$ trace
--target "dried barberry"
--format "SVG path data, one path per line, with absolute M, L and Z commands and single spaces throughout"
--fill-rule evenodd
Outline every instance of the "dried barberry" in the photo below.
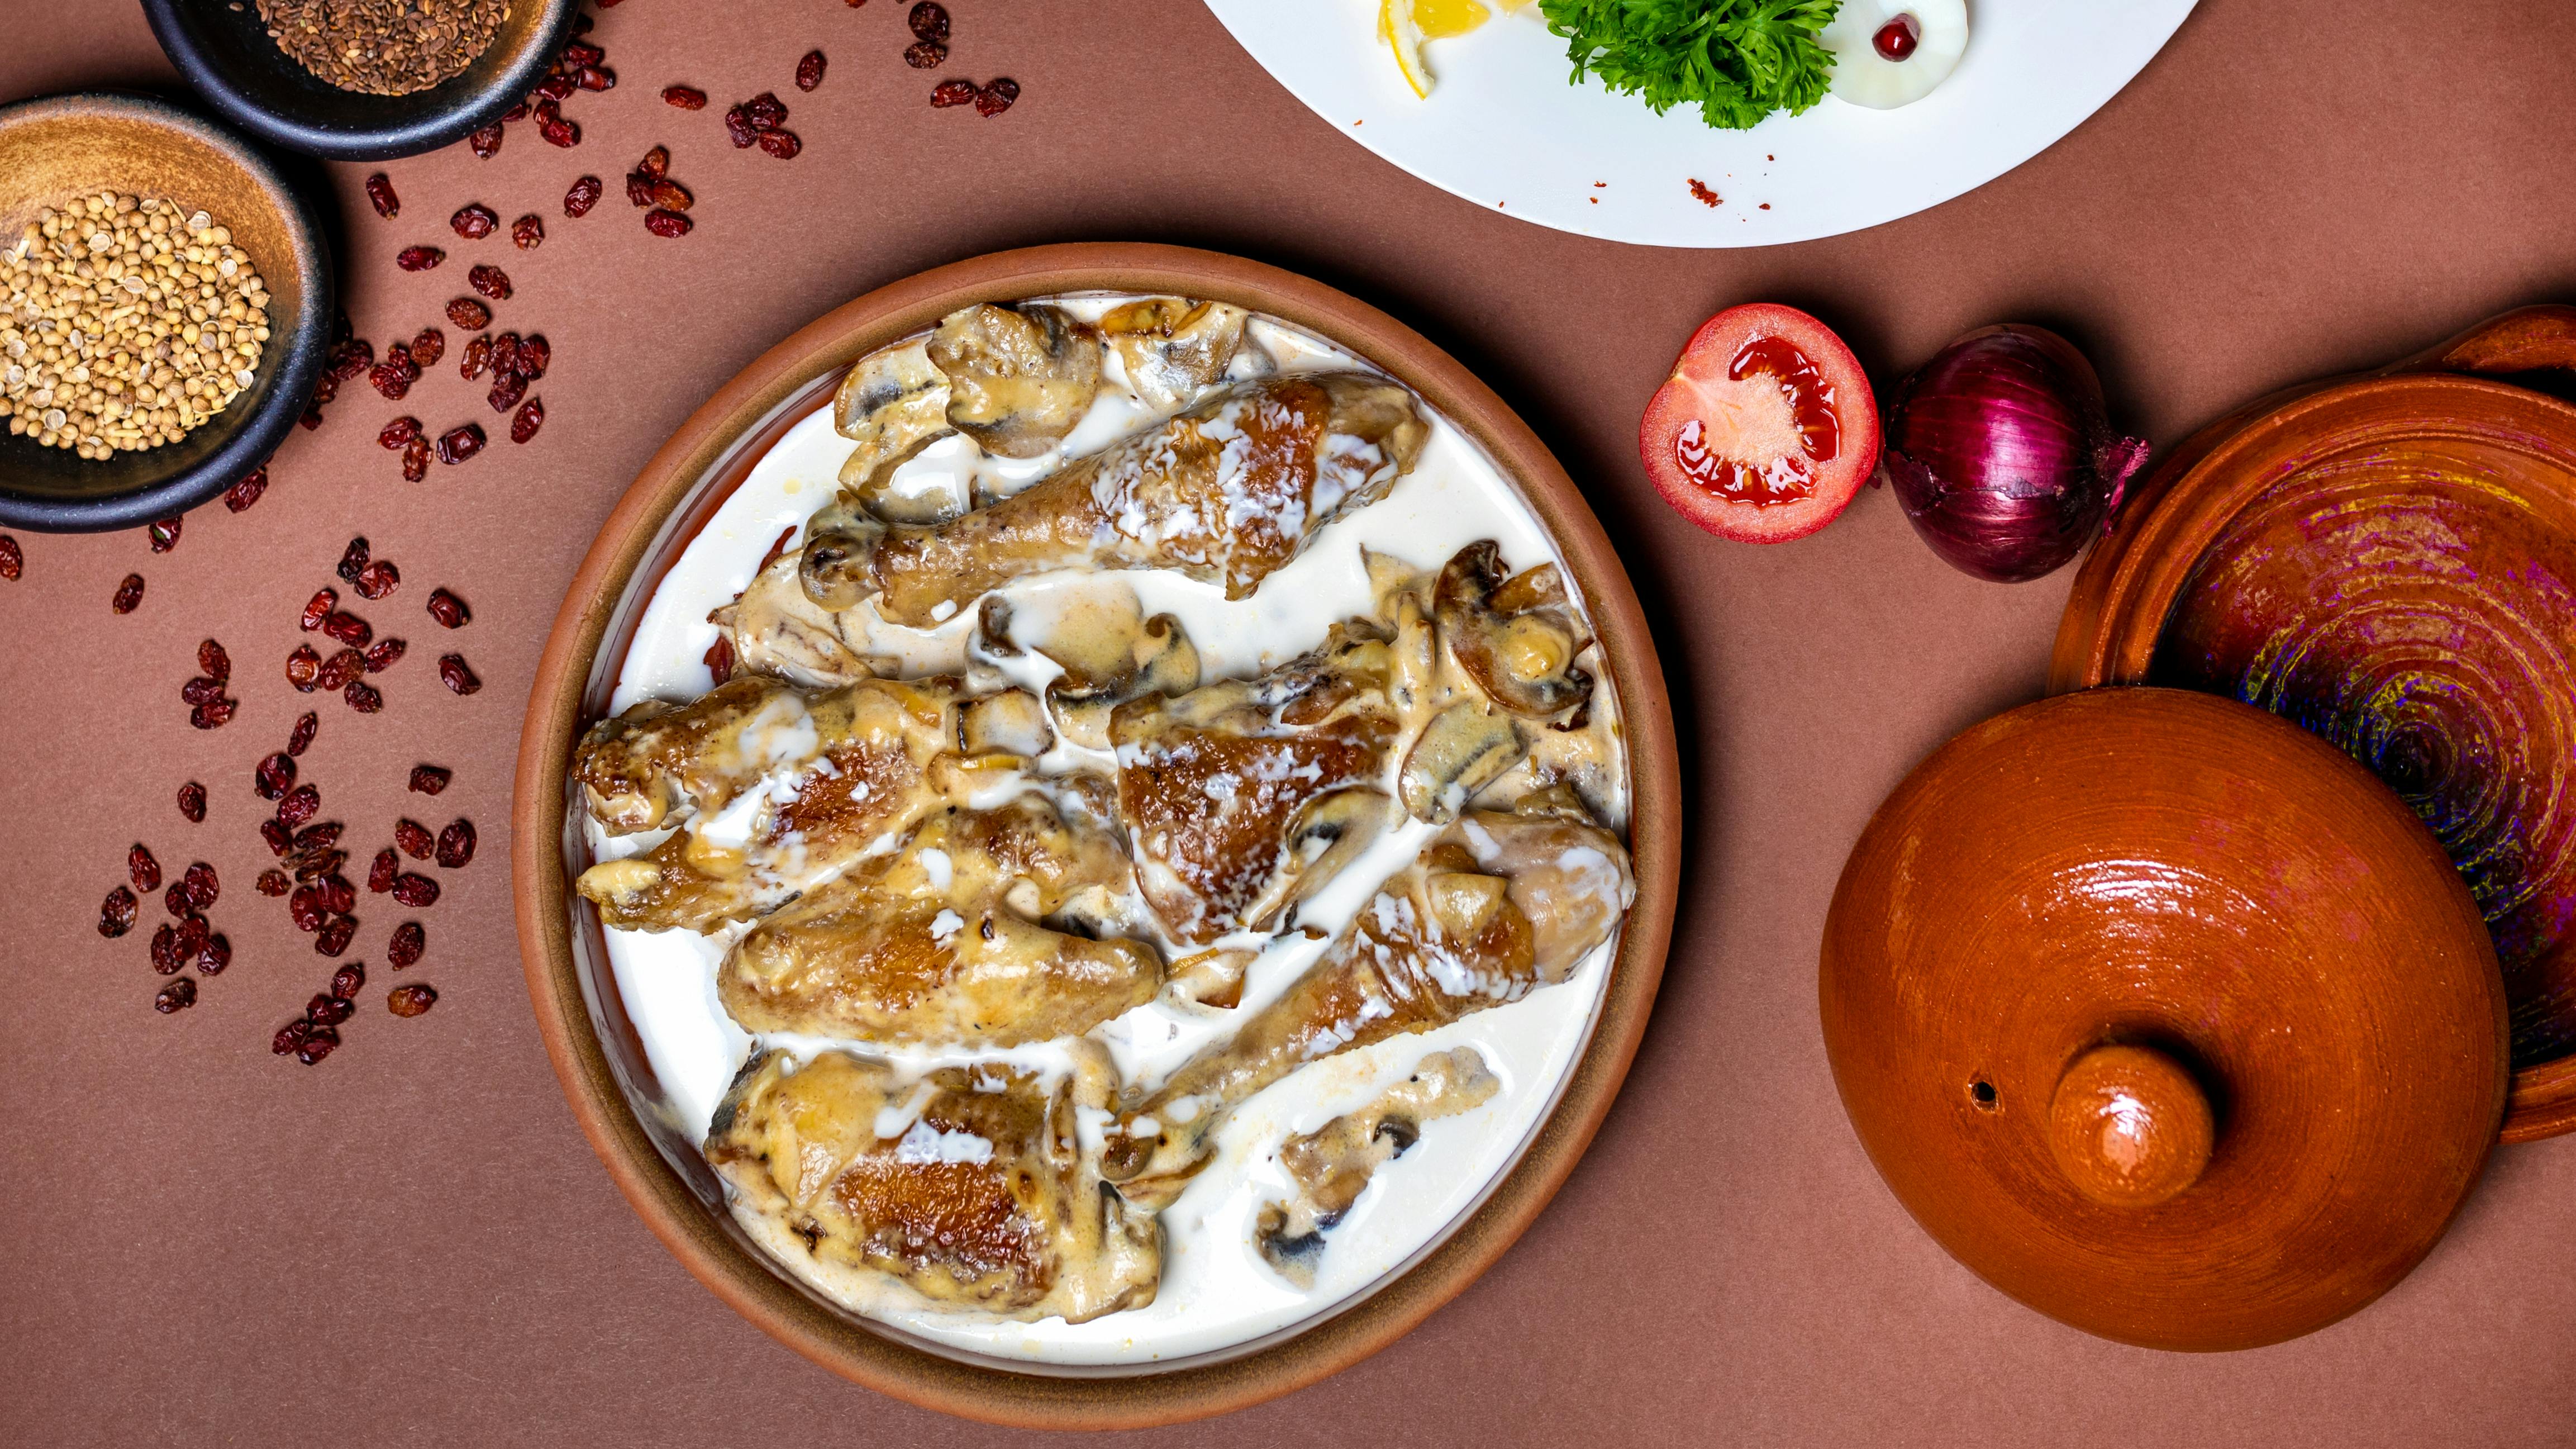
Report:
M 496 375 L 487 397 L 491 409 L 497 414 L 506 414 L 522 400 L 527 390 L 526 380 L 514 372 L 501 372 Z
M 386 173 L 378 172 L 369 176 L 365 183 L 365 193 L 379 216 L 388 219 L 394 218 L 398 215 L 400 207 L 398 198 Z
M 193 1006 L 197 998 L 197 987 L 193 979 L 183 977 L 168 983 L 157 992 L 153 1002 L 155 1011 L 164 1014 L 172 1014 Z
M 957 79 L 940 81 L 931 92 L 930 103 L 933 108 L 944 108 L 974 104 L 981 92 L 973 82 Z
M 327 376 L 336 381 L 346 381 L 366 372 L 375 360 L 371 344 L 364 340 L 352 337 L 335 343 L 327 356 L 328 369 Z
M 176 926 L 165 922 L 157 928 L 149 943 L 149 959 L 156 974 L 175 975 L 184 965 L 184 960 L 178 952 Z
M 439 660 L 438 671 L 442 681 L 450 691 L 460 696 L 470 695 L 481 688 L 481 681 L 474 675 L 460 654 L 446 654 Z
M 919 39 L 945 41 L 951 38 L 951 19 L 944 6 L 933 0 L 922 0 L 911 8 L 907 18 L 908 27 Z
M 285 669 L 288 682 L 300 692 L 310 693 L 316 688 L 323 658 L 308 644 L 299 646 L 287 659 Z
M 824 53 L 815 49 L 802 57 L 796 67 L 795 84 L 802 91 L 813 92 L 824 79 L 827 63 Z
M 180 694 L 182 701 L 191 705 L 202 705 L 214 703 L 223 698 L 221 684 L 210 678 L 200 676 L 189 679 L 182 687 Z
M 407 969 L 421 960 L 425 952 L 425 930 L 421 922 L 407 921 L 397 926 L 392 935 L 387 948 L 388 965 L 397 970 Z
M 228 511 L 239 513 L 246 510 L 259 500 L 268 483 L 265 467 L 255 470 L 234 483 L 223 496 L 223 502 Z M 11 572 L 8 577 L 16 577 Z
M 532 397 L 521 405 L 512 420 L 510 431 L 511 440 L 516 444 L 524 444 L 532 440 L 542 426 L 544 419 L 544 409 L 541 399 Z
M 489 364 L 493 349 L 489 337 L 477 336 L 468 342 L 462 352 L 459 371 L 463 378 L 470 381 L 479 377 Z
M 932 69 L 944 64 L 948 54 L 948 47 L 943 43 L 932 40 L 921 40 L 907 47 L 903 53 L 903 58 L 910 67 L 918 69 Z
M 143 843 L 138 842 L 130 847 L 128 859 L 129 877 L 135 891 L 147 893 L 159 888 L 162 880 L 162 872 L 157 860 Z
M 334 972 L 328 989 L 332 996 L 343 1001 L 353 1001 L 363 988 L 365 979 L 363 964 L 355 961 L 343 964 Z
M 189 721 L 192 727 L 202 730 L 218 729 L 230 721 L 237 708 L 237 702 L 229 699 L 220 699 L 193 707 L 190 713 Z
M 506 300 L 512 295 L 512 286 L 506 274 L 500 268 L 487 264 L 478 264 L 469 271 L 468 280 L 474 291 L 495 301 Z
M 183 817 L 193 823 L 202 823 L 206 814 L 206 792 L 201 784 L 192 781 L 184 784 L 177 791 L 177 806 Z
M 209 977 L 219 974 L 229 966 L 232 958 L 232 950 L 227 937 L 220 934 L 210 934 L 206 942 L 196 953 L 194 964 L 200 974 Z
M 297 929 L 309 934 L 319 932 L 329 915 L 323 905 L 323 893 L 319 886 L 310 884 L 295 887 L 288 901 L 290 919 Z
M 381 429 L 377 440 L 380 446 L 388 450 L 398 451 L 421 434 L 421 425 L 415 417 L 403 416 L 392 420 Z
M 343 690 L 344 699 L 353 710 L 362 714 L 371 714 L 381 711 L 383 704 L 383 698 L 380 691 L 362 681 L 352 680 Z
M 309 711 L 299 717 L 291 729 L 285 753 L 290 757 L 299 756 L 309 747 L 318 729 L 318 715 Z
M 783 125 L 789 114 L 788 109 L 772 92 L 763 92 L 743 103 L 744 114 L 755 130 L 765 132 Z
M 183 965 L 200 953 L 211 938 L 210 926 L 202 915 L 191 912 L 179 919 L 174 935 L 173 952 Z
M 639 170 L 628 173 L 624 181 L 625 193 L 631 205 L 639 209 L 650 208 L 653 204 L 655 180 Z
M 562 116 L 558 110 L 540 109 L 538 132 L 549 144 L 568 149 L 579 144 L 580 130 L 576 123 Z
M 299 858 L 307 860 L 317 859 L 320 852 L 326 851 L 336 844 L 344 832 L 344 826 L 338 822 L 321 822 L 302 828 L 293 836 L 292 845 Z
M 174 549 L 182 531 L 183 521 L 176 517 L 154 520 L 147 528 L 150 550 L 153 554 L 164 554 Z
M 413 908 L 426 908 L 435 904 L 441 889 L 435 879 L 420 874 L 405 872 L 397 877 L 391 888 L 391 894 L 396 901 Z
M 305 632 L 313 632 L 318 630 L 336 607 L 338 600 L 337 591 L 326 586 L 318 591 L 307 603 L 300 617 L 300 628 Z
M 695 198 L 688 190 L 674 181 L 665 178 L 651 182 L 646 200 L 643 204 L 660 206 L 666 209 L 684 212 L 692 207 Z
M 467 424 L 450 430 L 438 439 L 437 454 L 440 462 L 449 465 L 458 464 L 478 454 L 486 445 L 486 437 L 479 425 Z
M 566 192 L 563 208 L 567 218 L 580 218 L 597 204 L 604 192 L 604 186 L 599 177 L 586 175 L 577 179 Z
M 498 226 L 497 214 L 481 203 L 469 203 L 453 214 L 450 225 L 459 236 L 471 240 L 477 240 L 489 236 Z
M 430 446 L 426 437 L 416 437 L 404 446 L 401 463 L 403 476 L 407 482 L 420 482 L 426 477 L 430 458 Z
M 273 1054 L 286 1055 L 293 1053 L 306 1039 L 312 1029 L 310 1023 L 300 1018 L 280 1028 L 272 1039 Z
M 289 878 L 284 872 L 273 867 L 261 871 L 255 882 L 255 888 L 260 895 L 273 897 L 284 896 L 292 889 Z
M 129 574 L 122 580 L 112 596 L 111 607 L 114 613 L 121 615 L 130 614 L 139 606 L 144 594 L 145 580 L 138 574 Z
M 297 769 L 294 759 L 287 752 L 277 752 L 263 758 L 254 769 L 254 790 L 261 798 L 272 801 L 280 800 L 294 786 Z
M 635 173 L 649 182 L 658 181 L 667 176 L 670 159 L 669 148 L 656 144 L 639 161 Z
M 356 902 L 356 888 L 342 875 L 334 873 L 319 877 L 315 883 L 320 890 L 325 909 L 331 913 L 344 915 L 353 910 Z
M 371 557 L 370 545 L 364 536 L 352 536 L 335 566 L 335 573 L 344 582 L 354 583 L 359 570 L 363 568 Z
M 400 870 L 400 860 L 393 847 L 385 847 L 374 857 L 367 878 L 367 887 L 370 892 L 383 893 L 390 890 L 394 881 Z
M 190 864 L 183 873 L 180 883 L 190 904 L 197 910 L 203 910 L 215 904 L 220 895 L 220 883 L 215 867 L 201 861 Z
M 113 939 L 127 934 L 136 922 L 139 903 L 135 892 L 124 886 L 117 886 L 103 900 L 97 928 L 102 937 Z M 147 891 L 153 887 L 144 886 Z M 139 844 L 135 849 L 141 851 Z
M 706 93 L 695 88 L 681 85 L 673 85 L 665 88 L 661 94 L 662 100 L 667 104 L 683 110 L 694 111 L 703 109 L 707 102 Z
M 21 578 L 23 570 L 23 554 L 20 544 L 13 536 L 0 534 L 0 579 L 15 581 Z
M 720 686 L 728 682 L 733 672 L 735 661 L 731 644 L 728 638 L 720 634 L 702 657 L 709 670 L 714 684 Z
M 435 990 L 423 983 L 408 983 L 394 988 L 387 996 L 388 1010 L 395 1016 L 408 1019 L 419 1016 L 431 1009 L 437 998 Z
M 523 250 L 533 250 L 543 243 L 545 235 L 542 219 L 534 213 L 524 215 L 511 224 L 511 236 L 515 246 Z
M 434 269 L 443 262 L 445 253 L 439 249 L 425 246 L 412 246 L 404 249 L 397 254 L 396 261 L 399 268 L 406 271 L 417 272 Z
M 310 1029 L 294 1048 L 294 1054 L 298 1062 L 309 1066 L 318 1064 L 336 1048 L 339 1040 L 336 1033 L 326 1028 Z M 489 154 L 477 146 L 478 154 Z M 491 129 L 497 133 L 497 125 Z M 497 151 L 497 140 L 493 148 Z
M 654 209 L 645 216 L 645 224 L 649 232 L 657 237 L 676 238 L 687 235 L 694 225 L 687 215 L 663 209 Z
M 758 132 L 742 106 L 737 104 L 724 113 L 724 123 L 730 140 L 736 148 L 748 148 L 755 144 Z
M 441 867 L 451 869 L 460 868 L 470 863 L 476 849 L 478 839 L 476 829 L 469 820 L 459 818 L 443 829 L 438 837 L 436 849 L 436 860 Z
M 575 73 L 575 83 L 580 90 L 591 92 L 603 92 L 614 88 L 616 81 L 614 72 L 599 66 L 584 66 Z
M 431 858 L 435 851 L 435 838 L 425 826 L 408 818 L 397 819 L 393 829 L 397 847 L 412 858 L 423 860 Z
M 444 333 L 433 325 L 422 329 L 409 344 L 409 353 L 416 367 L 424 369 L 435 364 L 444 353 L 445 343 Z
M 285 856 L 291 845 L 292 833 L 283 823 L 273 818 L 259 823 L 259 833 L 274 855 Z
M 321 632 L 352 649 L 363 648 L 372 638 L 372 627 L 362 618 L 346 611 L 335 611 L 325 621 Z
M 209 638 L 202 641 L 198 647 L 197 658 L 201 671 L 219 685 L 229 679 L 230 665 L 228 654 L 218 641 Z
M 184 918 L 191 910 L 190 896 L 182 883 L 173 880 L 168 886 L 162 896 L 165 911 L 174 918 Z
M 275 814 L 276 822 L 290 830 L 300 827 L 318 811 L 320 799 L 318 788 L 309 782 L 297 786 L 279 801 Z
M 346 951 L 354 936 L 358 921 L 352 916 L 343 914 L 333 916 L 325 922 L 317 936 L 315 948 L 319 954 L 335 957 Z
M 801 151 L 801 141 L 794 133 L 783 130 L 771 130 L 760 134 L 757 144 L 763 152 L 777 159 L 794 159 Z
M 605 51 L 594 43 L 577 41 L 567 44 L 559 58 L 560 67 L 567 70 L 574 70 L 597 65 L 605 59 Z
M 457 297 L 447 304 L 445 314 L 451 323 L 466 332 L 477 332 L 488 326 L 491 319 L 490 309 L 483 302 L 471 297 Z
M 308 431 L 317 430 L 325 419 L 318 406 L 309 405 L 298 419 L 298 425 Z
M 443 792 L 452 778 L 452 771 L 447 768 L 424 764 L 416 764 L 411 770 L 407 787 L 414 792 L 435 796 Z
M 451 629 L 461 628 L 470 621 L 471 612 L 463 600 L 444 587 L 433 590 L 427 602 L 427 610 L 441 626 Z
M 370 561 L 351 583 L 360 596 L 371 601 L 380 600 L 388 596 L 398 588 L 400 580 L 398 569 L 388 560 L 378 558 Z
M 366 672 L 370 674 L 380 673 L 398 661 L 407 648 L 405 641 L 398 638 L 385 638 L 378 641 L 363 651 Z
M 317 1027 L 326 1029 L 346 1021 L 354 1012 L 353 1003 L 325 992 L 315 995 L 307 1004 L 306 1019 Z
M 516 373 L 517 367 L 518 333 L 506 331 L 494 339 L 490 354 L 490 364 L 496 375 Z
M 1016 80 L 1004 77 L 989 82 L 979 92 L 973 104 L 979 115 L 989 118 L 1006 111 L 1021 93 Z

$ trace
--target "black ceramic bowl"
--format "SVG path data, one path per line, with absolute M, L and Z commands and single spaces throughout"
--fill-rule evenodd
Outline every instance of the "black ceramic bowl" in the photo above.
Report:
M 179 72 L 227 117 L 269 144 L 334 159 L 371 160 L 419 154 L 448 144 L 496 120 L 535 89 L 568 37 L 579 0 L 515 0 L 492 45 L 464 70 L 437 86 L 398 97 L 343 91 L 304 69 L 270 40 L 256 0 L 142 0 L 155 35 Z
M 178 442 L 94 462 L 0 430 L 0 525 L 61 533 L 131 527 L 202 503 L 266 461 L 302 414 L 328 347 L 334 307 L 333 267 L 313 211 L 256 149 L 234 133 L 165 101 L 138 95 L 88 93 L 40 99 L 0 108 L 0 244 L 11 244 L 44 207 L 108 191 L 164 197 L 208 212 L 246 253 L 270 292 L 267 339 L 253 383 L 218 414 Z

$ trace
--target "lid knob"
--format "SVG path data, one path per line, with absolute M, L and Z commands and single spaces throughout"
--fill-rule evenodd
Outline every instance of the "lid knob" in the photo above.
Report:
M 2077 1057 L 2061 1076 L 2050 1108 L 2048 1134 L 2052 1151 L 2069 1182 L 2088 1199 L 2112 1207 L 2150 1207 L 2167 1201 L 2191 1187 L 2207 1166 L 2215 1140 L 2213 1115 L 2206 1094 L 2189 1072 L 2164 1053 L 2131 1044 L 2097 1046 Z

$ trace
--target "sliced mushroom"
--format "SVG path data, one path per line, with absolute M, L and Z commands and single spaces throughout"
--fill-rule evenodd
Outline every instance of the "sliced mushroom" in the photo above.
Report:
M 1054 448 L 1078 423 L 1097 395 L 1101 371 L 1099 334 L 1058 307 L 1035 305 L 1012 309 L 980 303 L 945 317 L 927 342 L 927 357 L 950 381 L 945 420 L 990 452 L 1012 458 L 1040 457 Z
M 1241 948 L 1218 948 L 1199 952 L 1176 961 L 1169 969 L 1163 994 L 1173 1004 L 1231 1010 L 1240 1005 L 1242 989 L 1249 967 L 1259 953 Z
M 958 707 L 958 734 L 961 753 L 971 756 L 994 754 L 1018 755 L 1033 759 L 1046 753 L 1054 741 L 1045 710 L 1035 695 L 1019 688 L 963 701 Z
M 1509 716 L 1492 714 L 1471 703 L 1460 702 L 1436 714 L 1409 751 L 1400 770 L 1399 795 L 1409 815 L 1434 825 L 1453 821 L 1473 795 L 1513 766 L 1526 748 L 1517 725 Z
M 1201 672 L 1199 654 L 1175 615 L 1163 613 L 1140 622 L 1126 643 L 1127 667 L 1096 672 L 1075 669 L 1069 653 L 1060 655 L 1054 642 L 1038 645 L 1039 651 L 1067 666 L 1067 673 L 1049 686 L 1047 699 L 1059 727 L 1068 739 L 1092 749 L 1110 749 L 1110 719 L 1119 705 L 1154 693 L 1175 699 L 1198 688 Z
M 1140 399 L 1156 409 L 1174 409 L 1223 376 L 1241 343 L 1248 314 L 1243 309 L 1221 303 L 1164 297 L 1143 299 L 1112 310 L 1099 321 L 1099 330 L 1121 358 L 1129 383 Z
M 1593 679 L 1573 662 L 1582 645 L 1565 613 L 1559 608 L 1536 606 L 1508 614 L 1495 609 L 1493 599 L 1506 580 L 1498 546 L 1489 539 L 1463 547 L 1444 567 L 1436 589 L 1435 611 L 1442 639 L 1461 668 L 1496 706 L 1523 718 L 1550 719 L 1582 706 L 1590 697 Z M 1539 592 L 1535 586 L 1515 592 L 1533 598 Z
M 801 553 L 780 556 L 763 569 L 734 601 L 711 612 L 709 617 L 731 643 L 738 671 L 776 676 L 809 688 L 831 687 L 873 677 L 877 671 L 863 654 L 864 640 L 843 629 L 844 622 L 859 617 L 832 612 L 814 603 L 804 585 Z
M 1412 470 L 1429 439 L 1430 427 L 1414 395 L 1403 386 L 1379 376 L 1355 372 L 1316 373 L 1312 380 L 1324 388 L 1332 406 L 1327 427 L 1334 433 L 1375 441 L 1391 471 L 1384 474 L 1384 483 Z
M 1474 938 L 1494 919 L 1506 901 L 1508 881 L 1499 877 L 1477 873 L 1446 871 L 1426 875 L 1425 890 L 1432 915 L 1450 936 L 1461 939 Z
M 839 479 L 875 516 L 894 522 L 939 522 L 935 517 L 901 516 L 922 511 L 922 506 L 892 495 L 886 485 L 893 471 L 929 443 L 954 431 L 946 418 L 951 396 L 948 377 L 929 358 L 926 339 L 871 353 L 854 364 L 836 394 L 833 407 L 836 432 L 858 443 L 841 468 Z
M 1393 802 L 1377 790 L 1353 787 L 1310 799 L 1293 818 L 1283 841 L 1284 864 L 1263 893 L 1243 914 L 1247 925 L 1258 930 L 1287 929 L 1295 925 L 1295 910 L 1366 850 L 1394 816 Z

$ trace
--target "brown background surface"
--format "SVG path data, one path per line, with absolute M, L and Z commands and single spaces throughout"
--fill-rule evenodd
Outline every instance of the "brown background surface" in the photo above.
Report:
M 1415 324 L 1487 376 L 1589 487 L 1659 626 L 1694 792 L 1692 863 L 1661 1003 L 1622 1100 L 1564 1193 L 1498 1269 L 1397 1347 L 1311 1391 L 1160 1442 L 1619 1443 L 2566 1443 L 2576 1374 L 2576 1140 L 2500 1151 L 2447 1241 L 2380 1305 L 2302 1342 L 2215 1359 L 2162 1355 L 2084 1338 L 1988 1291 L 1917 1232 L 1868 1167 L 1840 1113 L 1816 1032 L 1815 947 L 1836 870 L 1871 808 L 1917 758 L 1960 726 L 2036 693 L 2069 573 L 2017 589 L 1976 584 L 1934 560 L 1880 492 L 1815 539 L 1767 551 L 1716 544 L 1660 507 L 1633 459 L 1634 418 L 1683 337 L 1715 307 L 1760 297 L 1804 304 L 1841 328 L 1884 383 L 1959 330 L 2008 317 L 2061 326 L 2097 359 L 2126 422 L 2163 446 L 2250 394 L 2410 351 L 2506 305 L 2576 295 L 2576 113 L 2565 102 L 2576 8 L 2552 4 L 2208 0 L 2151 68 L 2071 138 L 1977 193 L 1871 232 L 1771 251 L 1684 253 L 1582 241 L 1490 214 L 1409 179 L 1311 117 L 1189 0 L 1111 5 L 958 0 L 954 71 L 1019 78 L 1020 106 L 997 120 L 924 108 L 928 79 L 901 67 L 898 3 L 629 1 L 599 26 L 620 88 L 570 104 L 585 140 L 566 154 L 518 126 L 493 162 L 458 148 L 388 166 L 406 206 L 381 223 L 336 168 L 352 245 L 346 308 L 378 345 L 425 324 L 487 253 L 519 282 L 503 322 L 554 342 L 545 433 L 408 487 L 372 433 L 399 412 L 441 427 L 488 413 L 447 365 L 396 406 L 357 386 L 276 459 L 269 497 L 246 515 L 200 509 L 173 555 L 152 558 L 141 535 L 23 539 L 28 569 L 0 603 L 0 1442 L 230 1443 L 304 1431 L 368 1443 L 992 1443 L 1021 1436 L 916 1411 L 843 1383 L 775 1345 L 687 1278 L 636 1222 L 575 1130 L 526 1013 L 506 893 L 508 781 L 529 672 L 578 556 L 637 466 L 710 390 L 798 324 L 873 285 L 977 251 L 1060 239 L 1165 239 L 1246 253 L 1335 283 Z M 296 613 L 355 531 L 403 568 L 403 591 L 366 612 L 413 645 L 372 718 L 328 702 L 305 771 L 366 858 L 399 814 L 476 820 L 486 848 L 425 918 L 439 1008 L 414 1023 L 383 1015 L 381 965 L 340 1055 L 308 1072 L 264 1048 L 328 972 L 251 880 L 265 860 L 247 774 L 306 704 L 278 679 Z M 215 863 L 236 963 L 186 1015 L 154 1016 L 146 932 L 103 943 L 91 921 L 137 838 L 169 867 Z M 0 98 L 169 76 L 137 10 L 109 0 L 4 0 Z M 787 96 L 807 151 L 790 164 L 724 145 L 715 111 L 684 117 L 654 99 L 669 82 Z M 621 171 L 657 141 L 701 201 L 692 238 L 654 241 L 613 191 Z M 191 732 L 175 693 L 207 633 L 232 650 L 242 713 L 219 733 Z M 457 242 L 442 220 L 467 199 L 549 219 L 542 251 Z M 470 629 L 445 637 L 417 610 L 442 582 L 473 602 Z M 470 699 L 437 688 L 430 659 L 452 643 L 487 680 Z M 613 187 L 590 219 L 565 222 L 557 199 L 585 171 Z M 834 65 L 815 96 L 787 86 L 795 57 L 820 45 Z M 436 802 L 401 792 L 415 759 L 458 771 Z M 359 953 L 377 963 L 395 913 L 365 898 Z M 212 817 L 191 828 L 170 803 L 186 778 L 209 785 Z M 113 618 L 107 596 L 129 569 L 150 580 L 140 612 Z M 445 244 L 445 271 L 399 274 L 394 249 Z

